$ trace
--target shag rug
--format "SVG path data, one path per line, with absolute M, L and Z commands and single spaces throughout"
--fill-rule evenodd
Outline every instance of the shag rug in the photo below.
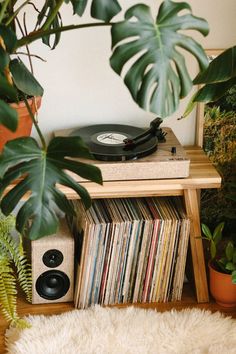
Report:
M 16 354 L 112 354 L 187 354 L 236 354 L 236 320 L 224 316 L 218 312 L 213 314 L 209 311 L 194 309 L 183 310 L 179 312 L 174 310 L 162 313 L 150 309 L 146 310 L 138 308 L 130 307 L 124 309 L 112 308 L 104 308 L 96 306 L 85 310 L 74 310 L 60 315 L 44 316 L 32 316 L 26 317 L 33 327 L 20 331 L 14 328 L 7 329 L 6 336 L 8 354 Z

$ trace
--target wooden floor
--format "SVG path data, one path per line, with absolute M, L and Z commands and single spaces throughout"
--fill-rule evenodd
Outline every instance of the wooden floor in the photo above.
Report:
M 219 311 L 223 313 L 227 316 L 230 316 L 236 319 L 236 308 L 232 309 L 223 308 L 218 305 L 211 299 L 209 303 L 199 304 L 196 302 L 196 298 L 191 287 L 187 284 L 184 288 L 183 296 L 182 297 L 182 301 L 173 303 L 162 303 L 142 304 L 138 304 L 137 307 L 148 308 L 154 308 L 161 312 L 169 310 L 173 308 L 180 310 L 186 308 L 199 308 L 209 310 L 213 312 Z M 32 305 L 28 303 L 21 297 L 18 302 L 18 311 L 21 316 L 32 314 L 43 314 L 47 315 L 54 314 L 59 314 L 63 312 L 73 310 L 73 303 L 64 303 L 36 305 Z M 0 314 L 0 354 L 5 353 L 4 336 L 5 331 L 7 327 L 7 324 Z M 128 305 L 119 305 L 119 307 L 124 307 Z

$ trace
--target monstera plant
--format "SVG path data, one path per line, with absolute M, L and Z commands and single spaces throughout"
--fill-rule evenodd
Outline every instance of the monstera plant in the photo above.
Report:
M 120 22 L 112 20 L 121 9 L 118 0 L 94 0 L 90 3 L 85 0 L 45 0 L 41 9 L 37 9 L 30 1 L 20 2 L 16 0 L 2 0 L 0 4 L 0 87 L 1 91 L 0 110 L 0 122 L 12 130 L 16 129 L 17 119 L 15 113 L 5 104 L 10 99 L 19 99 L 20 95 L 26 102 L 26 96 L 36 95 L 41 86 L 18 57 L 19 49 L 25 46 L 29 54 L 29 44 L 40 39 L 54 49 L 59 43 L 61 32 L 83 28 L 106 26 L 111 28 L 112 51 L 110 64 L 114 71 L 122 76 L 135 102 L 142 108 L 164 118 L 172 114 L 178 107 L 180 99 L 186 96 L 191 90 L 193 83 L 186 67 L 183 50 L 193 55 L 199 63 L 200 72 L 204 73 L 208 66 L 208 61 L 203 48 L 185 31 L 194 30 L 204 35 L 208 35 L 208 25 L 206 21 L 193 15 L 189 4 L 185 2 L 177 2 L 165 0 L 160 4 L 155 17 L 147 5 L 137 4 L 128 9 Z M 31 116 L 39 136 L 39 143 L 32 137 L 15 139 L 7 143 L 0 157 L 0 181 L 1 209 L 7 215 L 24 199 L 17 215 L 16 227 L 22 233 L 28 223 L 29 229 L 29 238 L 34 239 L 56 232 L 58 224 L 57 208 L 68 214 L 74 214 L 71 204 L 58 188 L 59 183 L 75 190 L 88 207 L 91 201 L 88 192 L 65 172 L 70 170 L 86 179 L 99 183 L 103 182 L 101 174 L 96 167 L 72 160 L 72 158 L 91 157 L 87 148 L 79 137 L 55 137 L 47 145 L 39 126 L 31 111 Z M 72 5 L 75 15 L 83 16 L 85 10 L 90 6 L 91 15 L 97 22 L 63 26 L 62 19 L 63 10 L 62 6 L 64 2 Z M 20 32 L 16 29 L 19 24 L 19 15 L 28 6 L 32 6 L 38 12 L 37 21 L 32 31 L 23 31 L 28 25 L 24 16 L 24 26 L 20 26 Z M 201 76 L 196 79 L 200 82 Z

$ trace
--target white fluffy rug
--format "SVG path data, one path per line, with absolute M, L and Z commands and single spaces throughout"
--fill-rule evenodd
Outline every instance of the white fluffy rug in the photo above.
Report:
M 104 308 L 97 306 L 86 310 L 75 310 L 59 315 L 47 316 L 29 316 L 28 319 L 33 327 L 20 331 L 12 328 L 6 331 L 8 353 L 15 354 L 110 354 L 178 354 L 236 354 L 236 321 L 228 317 L 224 317 L 219 313 L 212 314 L 211 312 L 195 309 L 178 312 L 174 310 L 168 312 L 160 313 L 153 310 L 147 310 L 131 307 L 123 309 L 112 308 Z

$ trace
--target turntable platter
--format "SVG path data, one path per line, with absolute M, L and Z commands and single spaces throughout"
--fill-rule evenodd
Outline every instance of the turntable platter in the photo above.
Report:
M 142 142 L 142 144 L 136 145 L 131 149 L 127 149 L 127 145 L 124 140 L 131 141 L 138 136 L 145 133 L 146 130 L 141 128 L 128 125 L 112 124 L 100 124 L 96 125 L 92 125 L 73 130 L 70 136 L 80 136 L 84 141 L 86 143 L 95 159 L 105 161 L 121 161 L 137 159 L 148 155 L 157 150 L 157 145 L 158 141 L 157 136 L 152 136 L 147 140 Z

